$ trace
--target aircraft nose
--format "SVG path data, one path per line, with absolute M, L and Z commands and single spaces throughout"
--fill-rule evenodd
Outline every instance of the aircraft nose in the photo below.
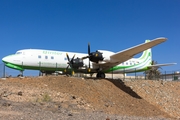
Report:
M 2 60 L 5 64 L 6 63 L 8 62 L 8 58 L 7 57 L 3 57 Z

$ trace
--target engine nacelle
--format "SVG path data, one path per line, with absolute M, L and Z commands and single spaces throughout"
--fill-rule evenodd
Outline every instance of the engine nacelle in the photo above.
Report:
M 84 64 L 82 59 L 76 58 L 77 59 L 73 59 L 72 64 L 73 68 L 74 68 L 78 69 L 79 67 L 83 67 Z
M 116 53 L 113 52 L 104 50 L 97 50 L 102 53 L 104 54 L 102 54 L 104 59 L 103 58 L 103 62 L 110 62 L 111 61 L 110 56 Z
M 103 62 L 110 62 L 110 57 L 104 57 Z

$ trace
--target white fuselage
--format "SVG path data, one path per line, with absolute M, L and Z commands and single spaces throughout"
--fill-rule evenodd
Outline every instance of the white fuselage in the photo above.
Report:
M 38 70 L 45 69 L 54 69 L 55 71 L 60 70 L 66 69 L 67 65 L 68 66 L 67 62 L 68 62 L 66 54 L 67 52 L 70 58 L 71 59 L 75 54 L 75 58 L 81 58 L 88 55 L 88 54 L 71 52 L 57 51 L 50 50 L 32 49 L 23 49 L 25 50 L 20 50 L 16 52 L 16 54 L 8 56 L 3 58 L 3 61 L 22 67 L 24 69 L 34 69 Z M 148 61 L 141 64 L 139 63 L 143 62 L 143 58 L 142 60 L 140 59 L 133 58 L 116 66 L 117 67 L 123 67 L 126 69 L 118 68 L 113 70 L 114 73 L 125 72 L 123 71 L 129 72 L 142 69 L 145 65 L 149 64 L 149 59 Z M 110 60 L 109 56 L 114 54 L 114 53 L 110 51 L 100 50 L 99 51 L 103 53 L 104 60 L 101 62 L 102 64 L 109 61 Z M 93 69 L 98 69 L 99 65 L 95 63 L 91 62 L 90 63 L 90 68 Z M 89 65 L 89 61 L 88 59 L 84 59 L 83 61 L 84 65 L 84 69 L 88 67 Z M 14 69 L 16 69 L 15 66 Z

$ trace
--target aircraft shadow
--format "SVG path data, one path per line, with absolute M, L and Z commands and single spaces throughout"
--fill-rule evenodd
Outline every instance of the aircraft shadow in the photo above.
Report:
M 123 81 L 119 79 L 120 80 L 109 79 L 105 79 L 111 82 L 117 87 L 122 90 L 126 93 L 133 97 L 139 99 L 143 99 L 141 97 L 128 86 L 125 85 Z

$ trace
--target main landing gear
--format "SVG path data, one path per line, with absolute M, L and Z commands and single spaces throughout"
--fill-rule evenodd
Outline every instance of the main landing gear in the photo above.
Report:
M 101 72 L 98 72 L 96 76 L 96 78 L 99 78 L 104 79 L 105 77 L 105 73 Z

